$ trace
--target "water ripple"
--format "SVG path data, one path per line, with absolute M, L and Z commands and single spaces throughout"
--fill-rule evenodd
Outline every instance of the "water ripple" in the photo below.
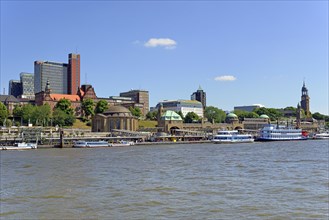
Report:
M 265 143 L 219 146 L 211 144 L 189 145 L 136 146 L 131 148 L 117 148 L 85 150 L 81 149 L 55 149 L 19 152 L 7 152 L 1 154 L 0 219 L 7 219 L 202 219 L 328 219 L 329 207 L 328 146 L 318 141 Z

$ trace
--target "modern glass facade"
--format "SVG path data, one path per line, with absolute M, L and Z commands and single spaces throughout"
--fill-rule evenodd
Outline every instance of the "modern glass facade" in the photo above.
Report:
M 68 94 L 68 84 L 67 80 L 68 76 L 68 72 L 67 70 L 68 64 L 62 63 L 53 62 L 45 61 L 47 62 L 39 61 L 35 61 L 34 64 L 34 92 L 37 93 L 45 90 L 46 85 L 48 80 L 49 81 L 52 92 L 52 93 L 59 94 Z
M 34 75 L 30 73 L 28 73 L 22 72 L 20 75 L 20 79 L 22 87 L 22 98 L 33 98 L 34 96 Z
M 22 85 L 20 81 L 18 80 L 10 80 L 9 82 L 9 86 L 8 95 L 12 95 L 17 98 L 19 96 L 22 94 Z

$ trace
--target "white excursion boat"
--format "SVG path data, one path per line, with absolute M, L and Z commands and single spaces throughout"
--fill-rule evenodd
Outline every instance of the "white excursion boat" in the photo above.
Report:
M 109 146 L 112 147 L 120 147 L 129 146 L 133 146 L 135 143 L 131 141 L 120 141 L 116 143 L 110 143 Z
M 2 146 L 1 149 L 4 150 L 24 150 L 33 149 L 37 149 L 37 143 L 28 143 L 22 142 L 20 143 L 16 143 L 12 146 Z
M 281 141 L 300 140 L 307 140 L 307 136 L 303 135 L 302 129 L 297 129 L 295 128 L 278 125 L 268 124 L 263 127 L 260 131 L 259 136 L 256 140 L 259 141 Z
M 227 143 L 247 143 L 254 142 L 254 138 L 249 134 L 239 134 L 237 130 L 232 130 L 234 131 L 218 131 L 217 135 L 214 136 L 212 140 L 212 142 L 216 144 Z
M 314 134 L 313 139 L 329 139 L 329 131 L 325 132 Z
M 78 148 L 89 148 L 104 147 L 108 147 L 109 145 L 107 141 L 83 141 L 82 140 L 78 141 L 74 142 L 74 143 L 73 147 Z

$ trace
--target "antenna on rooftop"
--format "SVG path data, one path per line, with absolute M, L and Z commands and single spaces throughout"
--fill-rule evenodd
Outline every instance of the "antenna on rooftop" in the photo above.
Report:
M 85 73 L 85 84 L 87 84 L 87 73 Z

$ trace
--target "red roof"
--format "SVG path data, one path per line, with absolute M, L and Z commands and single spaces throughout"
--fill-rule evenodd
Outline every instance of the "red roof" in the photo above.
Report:
M 61 99 L 66 99 L 72 101 L 80 101 L 80 97 L 78 95 L 74 95 L 60 94 L 50 94 L 50 97 L 55 101 L 59 101 Z

